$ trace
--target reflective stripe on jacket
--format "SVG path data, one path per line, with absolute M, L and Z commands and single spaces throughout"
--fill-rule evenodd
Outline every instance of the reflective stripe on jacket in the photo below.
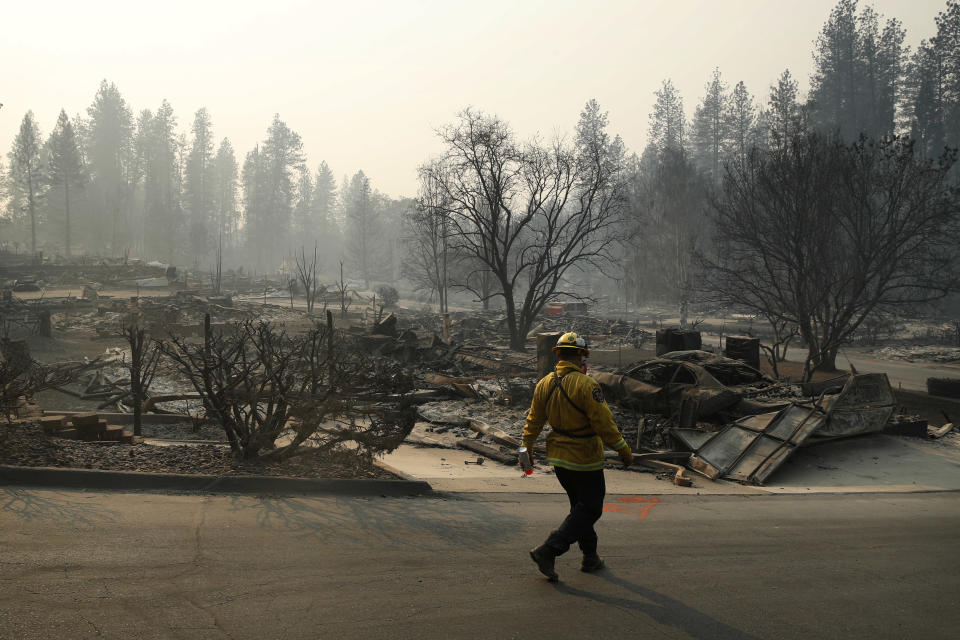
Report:
M 571 362 L 560 360 L 555 372 L 541 379 L 536 387 L 523 432 L 523 444 L 531 450 L 546 421 L 554 428 L 546 437 L 547 464 L 577 471 L 602 470 L 604 462 L 604 445 L 616 450 L 629 449 L 615 424 L 611 410 L 605 401 L 599 384 Z M 551 392 L 551 388 L 556 384 L 557 377 L 561 378 L 561 383 L 569 401 L 558 387 Z M 574 402 L 584 413 L 573 407 Z

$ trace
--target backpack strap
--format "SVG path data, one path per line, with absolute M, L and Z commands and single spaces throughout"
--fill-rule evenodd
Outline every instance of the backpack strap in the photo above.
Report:
M 570 405 L 589 420 L 588 414 L 580 406 L 575 403 L 566 391 L 562 384 L 562 378 L 568 375 L 558 376 L 554 371 L 554 383 L 551 387 L 545 402 L 548 402 L 554 391 L 558 389 Z M 584 428 L 590 429 L 591 432 L 586 434 L 579 434 L 574 432 L 561 429 L 551 425 L 552 430 L 563 435 L 574 438 L 590 438 L 597 435 L 587 424 Z

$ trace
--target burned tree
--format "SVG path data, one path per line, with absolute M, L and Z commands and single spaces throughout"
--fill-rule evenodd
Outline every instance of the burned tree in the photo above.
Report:
M 347 311 L 351 303 L 350 296 L 352 292 L 344 278 L 343 273 L 343 262 L 340 260 L 339 267 L 339 273 L 340 277 L 335 286 L 339 299 L 341 317 L 346 317 Z
M 132 399 L 134 423 L 134 435 L 138 436 L 142 435 L 142 407 L 159 362 L 160 349 L 150 339 L 145 329 L 133 324 L 121 327 L 121 334 L 126 340 L 129 347 L 131 356 L 129 365 L 130 383 L 130 394 Z
M 171 357 L 201 396 L 207 415 L 221 424 L 233 451 L 238 458 L 282 458 L 291 455 L 310 438 L 322 450 L 350 440 L 369 453 L 391 449 L 398 445 L 413 426 L 414 415 L 394 401 L 388 401 L 386 393 L 405 392 L 410 386 L 403 374 L 375 358 L 371 358 L 346 341 L 334 339 L 332 321 L 325 326 L 319 324 L 303 335 L 292 336 L 273 328 L 269 323 L 248 321 L 236 324 L 229 333 L 213 333 L 207 317 L 203 344 L 194 344 L 173 335 L 164 344 L 164 352 Z M 285 445 L 278 447 L 277 442 L 283 435 L 290 438 Z
M 402 266 L 402 272 L 418 289 L 430 292 L 431 298 L 436 294 L 440 313 L 447 313 L 448 267 L 450 231 L 449 216 L 449 204 L 435 176 L 444 171 L 442 167 L 421 169 L 420 186 L 418 196 L 404 217 L 405 236 L 408 252 Z
M 958 287 L 955 246 L 960 208 L 957 189 L 948 182 L 948 173 L 956 154 L 948 153 L 937 162 L 921 159 L 910 140 L 896 138 L 875 142 L 863 139 L 854 144 L 812 133 L 794 137 L 788 145 L 766 152 L 754 150 L 746 163 L 728 165 L 721 194 L 713 204 L 718 250 L 712 256 L 702 256 L 707 276 L 705 290 L 724 303 L 757 312 L 771 321 L 796 326 L 808 350 L 807 371 L 834 369 L 837 351 L 871 314 L 886 308 L 909 306 L 941 297 Z
M 581 115 L 574 146 L 558 140 L 547 146 L 535 141 L 521 145 L 506 122 L 468 109 L 460 114 L 458 122 L 439 131 L 447 149 L 441 160 L 422 167 L 427 178 L 434 181 L 448 204 L 449 223 L 458 254 L 487 268 L 498 286 L 493 293 L 479 291 L 468 282 L 455 283 L 487 300 L 499 296 L 504 300 L 512 350 L 524 350 L 525 338 L 546 302 L 559 294 L 574 295 L 563 290 L 564 277 L 573 266 L 599 265 L 608 257 L 609 237 L 621 213 L 623 198 L 623 147 L 619 138 L 611 139 L 605 130 L 606 117 L 592 100 Z
M 303 288 L 305 293 L 308 314 L 312 314 L 317 296 L 319 291 L 317 270 L 318 264 L 318 248 L 316 243 L 313 252 L 312 258 L 307 256 L 302 246 L 299 255 L 295 255 L 295 262 L 297 279 Z

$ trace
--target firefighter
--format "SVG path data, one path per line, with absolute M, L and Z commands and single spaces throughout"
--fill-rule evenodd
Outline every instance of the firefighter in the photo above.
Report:
M 584 359 L 590 354 L 585 339 L 572 332 L 562 334 L 553 350 L 559 359 L 554 372 L 541 379 L 537 384 L 523 432 L 522 444 L 532 456 L 533 447 L 546 421 L 552 428 L 546 438 L 546 462 L 554 467 L 556 476 L 569 498 L 570 511 L 560 526 L 549 535 L 543 544 L 529 552 L 539 571 L 552 581 L 556 581 L 555 559 L 576 542 L 583 554 L 580 571 L 591 572 L 604 568 L 604 562 L 598 554 L 598 538 L 593 526 L 601 516 L 605 494 L 604 463 L 604 445 L 617 451 L 625 468 L 633 462 L 632 452 L 618 430 L 598 382 L 585 375 L 586 365 Z

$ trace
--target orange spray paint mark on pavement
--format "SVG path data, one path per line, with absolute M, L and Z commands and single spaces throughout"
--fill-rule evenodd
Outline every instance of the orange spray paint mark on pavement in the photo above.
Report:
M 652 508 L 654 506 L 659 503 L 659 497 L 648 498 L 640 496 L 623 496 L 616 499 L 620 503 L 630 504 L 630 508 L 616 504 L 607 504 L 603 506 L 603 511 L 620 513 L 637 514 L 640 520 L 644 519 Z

